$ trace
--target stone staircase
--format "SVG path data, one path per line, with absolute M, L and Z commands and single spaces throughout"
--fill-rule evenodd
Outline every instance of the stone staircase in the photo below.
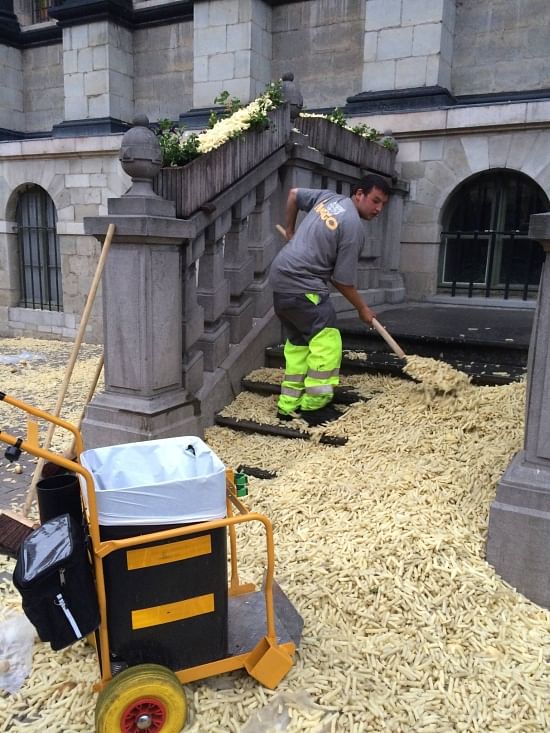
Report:
M 473 384 L 481 386 L 497 386 L 520 380 L 526 375 L 530 333 L 534 311 L 527 309 L 486 309 L 427 307 L 419 304 L 387 310 L 378 317 L 406 353 L 442 360 L 470 376 Z M 367 373 L 388 375 L 398 378 L 411 379 L 403 370 L 403 362 L 390 351 L 388 346 L 374 330 L 366 328 L 355 319 L 341 316 L 339 324 L 345 349 L 340 372 L 344 375 Z M 224 417 L 218 414 L 214 417 L 216 424 L 233 429 L 282 437 L 307 439 L 311 437 L 307 430 L 300 430 L 282 425 L 270 425 Z M 277 395 L 280 386 L 275 383 L 248 380 L 245 376 L 241 383 L 242 391 L 265 395 Z M 284 367 L 283 344 L 278 344 L 265 348 L 265 367 L 280 368 Z M 338 387 L 335 393 L 334 404 L 345 405 L 357 400 L 356 394 L 345 387 Z M 345 444 L 346 439 L 331 435 L 321 435 L 320 442 L 336 446 Z

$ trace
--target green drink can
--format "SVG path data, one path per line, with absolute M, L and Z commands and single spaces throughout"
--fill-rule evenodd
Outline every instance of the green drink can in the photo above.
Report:
M 237 472 L 235 475 L 235 479 L 236 495 L 240 498 L 248 496 L 248 476 L 244 473 Z

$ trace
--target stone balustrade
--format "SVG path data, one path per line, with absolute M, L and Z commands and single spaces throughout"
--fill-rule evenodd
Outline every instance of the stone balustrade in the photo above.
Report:
M 255 139 L 255 150 L 264 149 L 264 155 L 213 196 L 203 179 L 194 189 L 204 191 L 203 199 L 194 199 L 192 214 L 184 217 L 182 209 L 159 196 L 158 142 L 144 119 L 138 119 L 123 138 L 120 157 L 123 168 L 132 178 L 131 189 L 119 199 L 109 199 L 108 216 L 85 219 L 86 232 L 103 241 L 109 224 L 115 223 L 116 231 L 107 264 L 103 290 L 105 341 L 105 391 L 92 399 L 82 428 L 88 447 L 182 434 L 201 434 L 204 427 L 212 423 L 214 413 L 225 406 L 240 389 L 240 379 L 252 369 L 262 365 L 265 346 L 281 341 L 280 325 L 273 312 L 268 276 L 270 263 L 284 242 L 274 226 L 284 220 L 284 207 L 289 187 L 328 188 L 348 195 L 354 182 L 369 171 L 363 154 L 362 165 L 337 158 L 311 146 L 306 135 L 290 129 L 290 108 L 284 105 L 285 120 L 275 146 Z M 400 221 L 391 226 L 385 212 L 369 231 L 359 265 L 359 288 L 368 302 L 374 305 L 403 299 L 404 289 L 393 269 L 398 259 Z M 406 190 L 393 181 L 399 200 Z M 199 170 L 208 171 L 208 153 Z M 380 161 L 377 149 L 373 149 L 373 160 Z M 342 296 L 335 294 L 337 308 Z

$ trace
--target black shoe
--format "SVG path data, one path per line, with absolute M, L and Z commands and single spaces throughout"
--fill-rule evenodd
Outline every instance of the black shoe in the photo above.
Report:
M 279 410 L 277 412 L 277 417 L 279 420 L 287 422 L 299 417 L 299 411 L 297 410 L 290 413 L 284 413 Z
M 305 411 L 301 412 L 300 417 L 311 427 L 321 425 L 338 419 L 343 413 L 330 404 L 329 404 L 324 407 L 317 410 Z
M 363 399 L 360 393 L 352 388 L 347 386 L 343 386 L 337 387 L 335 389 L 334 401 L 340 404 L 350 405 Z

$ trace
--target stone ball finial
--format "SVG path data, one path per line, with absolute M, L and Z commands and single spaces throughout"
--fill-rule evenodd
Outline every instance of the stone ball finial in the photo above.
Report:
M 292 122 L 296 119 L 303 107 L 303 97 L 298 87 L 294 82 L 294 74 L 291 72 L 285 72 L 282 76 L 282 94 L 283 100 L 289 104 L 290 108 L 290 117 Z
M 132 179 L 132 185 L 125 195 L 130 196 L 155 196 L 152 186 L 152 180 L 158 173 L 162 165 L 162 154 L 159 142 L 155 134 L 149 127 L 149 121 L 146 115 L 139 114 L 134 117 L 131 128 L 123 135 L 119 157 L 123 169 Z
M 395 138 L 391 129 L 386 129 L 383 133 L 380 143 L 385 147 L 394 152 L 398 152 L 399 146 Z

